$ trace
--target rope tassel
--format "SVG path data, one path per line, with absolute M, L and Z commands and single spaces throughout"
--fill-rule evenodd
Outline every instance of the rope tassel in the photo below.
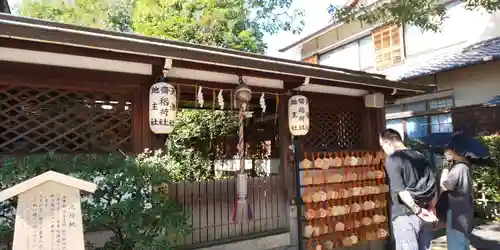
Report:
M 245 218 L 252 219 L 252 214 L 250 205 L 247 201 L 248 196 L 247 189 L 247 178 L 245 172 L 245 161 L 244 152 L 245 148 L 244 141 L 244 122 L 246 106 L 246 103 L 243 103 L 240 108 L 239 115 L 239 136 L 238 147 L 240 166 L 240 174 L 238 174 L 236 181 L 237 186 L 237 190 L 235 208 L 233 215 L 233 222 L 236 222 L 237 219 L 241 221 Z
M 235 204 L 235 209 L 233 215 L 233 222 L 239 221 L 243 221 L 246 217 L 250 221 L 253 217 L 250 204 L 247 201 L 248 197 L 247 188 L 247 179 L 246 174 L 239 174 L 236 181 L 237 187 L 237 198 Z

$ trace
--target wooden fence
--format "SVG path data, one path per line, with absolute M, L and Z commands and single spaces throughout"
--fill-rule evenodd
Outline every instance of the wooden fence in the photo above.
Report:
M 248 178 L 248 202 L 250 203 L 252 216 L 251 220 L 239 221 L 233 221 L 233 215 L 235 210 L 236 190 L 236 184 L 235 179 L 221 180 L 215 180 L 203 182 L 185 182 L 169 184 L 168 191 L 169 195 L 181 204 L 185 213 L 190 217 L 192 225 L 192 233 L 179 240 L 179 245 L 186 246 L 202 245 L 208 243 L 230 241 L 234 239 L 240 239 L 249 238 L 256 235 L 269 234 L 279 231 L 280 229 L 287 230 L 289 223 L 288 214 L 283 177 L 279 175 L 275 175 L 268 177 Z

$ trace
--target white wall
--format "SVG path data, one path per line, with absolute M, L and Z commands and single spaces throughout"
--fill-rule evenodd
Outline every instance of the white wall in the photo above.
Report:
M 306 57 L 316 53 L 320 50 L 333 49 L 329 47 L 336 43 L 346 44 L 351 40 L 355 38 L 357 39 L 357 35 L 375 26 L 357 21 L 353 21 L 353 22 L 346 24 L 341 25 L 304 44 L 302 50 L 302 57 Z
M 485 64 L 473 66 L 471 67 L 442 73 L 437 75 L 436 79 L 440 90 L 447 89 L 454 89 L 455 106 L 458 107 L 481 104 L 485 103 L 500 94 L 500 62 L 491 62 Z
M 280 159 L 256 159 L 254 160 L 248 159 L 244 161 L 244 166 L 246 170 L 250 170 L 254 168 L 258 171 L 261 171 L 267 174 L 275 174 L 279 173 L 280 165 Z M 229 171 L 234 172 L 239 171 L 240 167 L 240 163 L 239 159 L 228 159 L 224 160 L 216 160 L 214 164 L 216 171 Z
M 302 58 L 301 52 L 302 50 L 302 46 L 296 46 L 284 52 L 280 52 L 276 50 L 270 50 L 266 52 L 266 55 L 269 56 L 286 59 L 300 61 Z
M 435 77 L 433 76 L 420 77 L 410 81 L 411 83 L 424 84 L 438 84 L 438 91 L 447 90 L 453 90 L 453 94 L 455 101 L 455 106 L 460 107 L 483 104 L 500 94 L 500 61 L 490 62 L 465 68 L 458 69 L 446 72 L 438 73 Z
M 407 57 L 418 56 L 419 54 L 426 53 L 450 46 L 462 43 L 474 43 L 500 35 L 500 12 L 490 14 L 483 10 L 473 11 L 467 11 L 462 3 L 453 3 L 448 5 L 447 18 L 443 24 L 440 31 L 436 33 L 431 31 L 422 32 L 419 28 L 410 26 L 405 26 L 404 32 L 405 36 L 405 52 Z

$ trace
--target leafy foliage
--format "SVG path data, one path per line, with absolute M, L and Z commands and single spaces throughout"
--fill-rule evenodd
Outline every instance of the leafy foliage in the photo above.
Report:
M 143 249 L 170 249 L 178 235 L 184 233 L 188 228 L 187 218 L 178 208 L 176 203 L 153 187 L 159 186 L 170 180 L 170 175 L 167 170 L 143 160 L 139 161 L 134 158 L 116 154 L 102 155 L 84 155 L 74 156 L 54 154 L 46 154 L 21 157 L 12 157 L 5 160 L 0 172 L 0 189 L 5 189 L 47 171 L 52 170 L 96 183 L 99 187 L 95 194 L 91 195 L 85 194 L 82 199 L 82 209 L 84 224 L 87 230 L 92 229 L 96 230 L 103 229 L 112 231 L 114 235 L 111 240 L 103 247 L 94 249 L 105 250 L 118 249 L 122 250 Z M 0 204 L 0 215 L 3 219 L 0 223 L 2 231 L 0 242 L 7 243 L 11 241 L 16 202 L 14 199 Z
M 213 162 L 216 158 L 217 149 L 216 144 L 217 139 L 231 134 L 235 135 L 238 123 L 236 114 L 228 111 L 196 110 L 181 110 L 177 120 L 176 120 L 173 132 L 170 136 L 171 141 L 168 153 L 169 163 L 170 164 L 168 168 L 171 172 L 172 179 L 176 181 L 184 180 L 195 181 L 208 180 L 216 178 L 213 166 Z
M 357 5 L 338 6 L 330 5 L 327 11 L 331 14 L 334 21 L 349 22 L 356 20 L 360 20 L 371 24 L 386 23 L 395 23 L 401 25 L 405 24 L 414 25 L 424 30 L 438 31 L 440 26 L 446 17 L 446 12 L 445 3 L 450 1 L 434 0 L 379 0 L 372 4 L 366 5 L 361 4 Z M 500 10 L 500 0 L 461 0 L 466 9 L 473 11 L 483 9 L 489 12 Z M 356 4 L 361 1 L 355 1 Z
M 133 32 L 145 35 L 201 44 L 230 48 L 250 52 L 263 53 L 267 47 L 263 38 L 264 32 L 272 34 L 282 30 L 296 32 L 300 32 L 303 25 L 302 19 L 303 11 L 291 9 L 292 0 L 133 0 L 76 0 L 72 1 L 60 0 L 23 0 L 20 7 L 20 15 L 98 28 L 102 28 L 126 32 Z
M 95 28 L 112 28 L 113 26 L 108 20 L 108 13 L 112 12 L 113 6 L 112 2 L 97 0 L 78 0 L 74 1 L 56 0 L 22 0 L 19 11 L 21 15 L 37 18 L 73 24 L 77 24 Z
M 173 131 L 169 136 L 169 140 L 168 153 L 163 150 L 148 150 L 135 158 L 139 164 L 167 170 L 171 181 L 201 181 L 212 180 L 218 178 L 213 167 L 213 162 L 216 158 L 217 150 L 216 139 L 232 134 L 235 135 L 238 123 L 236 114 L 228 111 L 196 110 L 181 110 L 175 122 Z
M 491 163 L 487 166 L 480 166 L 473 169 L 473 182 L 475 193 L 476 198 L 481 198 L 483 197 L 492 202 L 497 204 L 496 216 L 500 216 L 500 146 L 500 135 L 494 135 L 490 136 L 484 136 L 480 138 L 484 144 L 489 150 L 491 159 Z M 488 217 L 496 215 L 494 213 L 488 213 Z

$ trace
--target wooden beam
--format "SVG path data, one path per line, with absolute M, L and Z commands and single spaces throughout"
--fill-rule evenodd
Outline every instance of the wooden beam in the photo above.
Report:
M 184 88 L 182 85 L 203 86 L 201 87 L 212 88 L 219 90 L 221 89 L 224 90 L 236 90 L 237 84 L 223 83 L 207 81 L 194 80 L 181 78 L 174 78 L 168 77 L 169 81 L 173 83 L 178 83 Z M 261 87 L 255 86 L 250 86 L 250 89 L 254 92 L 282 93 L 287 91 L 282 89 L 270 88 Z M 195 90 L 193 86 L 192 88 L 193 92 Z
M 32 41 L 10 38 L 0 37 L 0 45 L 3 47 L 39 51 L 57 53 L 73 55 L 93 57 L 107 59 L 118 60 L 123 61 L 145 63 L 155 65 L 160 65 L 164 61 L 163 58 L 150 56 L 150 57 L 141 55 L 121 53 L 107 50 L 99 50 L 81 47 L 70 46 L 62 44 L 43 43 Z
M 284 87 L 285 91 L 294 89 L 300 87 L 304 83 L 305 77 L 291 76 L 257 71 L 223 66 L 178 60 L 173 60 L 173 67 L 186 68 L 195 70 L 199 70 L 222 73 L 266 78 L 283 80 L 285 82 Z M 380 92 L 386 95 L 392 94 L 392 89 L 382 87 L 364 86 L 359 84 L 349 83 L 332 80 L 330 81 L 322 79 L 311 79 L 309 83 L 345 88 L 366 90 L 370 92 Z M 415 95 L 416 92 L 410 91 L 398 90 L 400 96 L 410 96 Z M 369 79 L 365 82 L 369 84 Z
M 303 77 L 290 76 L 286 75 L 267 72 L 258 71 L 227 66 L 223 66 L 211 64 L 179 60 L 173 60 L 173 67 L 184 68 L 214 72 L 230 74 L 246 76 L 260 77 L 263 78 L 276 79 L 295 82 L 303 80 Z
M 42 87 L 60 89 L 74 90 L 85 91 L 96 91 L 120 93 L 129 93 L 133 90 L 139 88 L 138 86 L 130 85 L 119 85 L 115 83 L 106 82 L 100 81 L 90 81 L 76 78 L 72 79 L 57 77 L 38 77 L 35 75 L 13 75 L 0 73 L 0 85 L 8 86 L 11 85 L 23 86 Z
M 386 96 L 390 96 L 393 91 L 392 89 L 378 87 L 366 86 L 365 87 L 355 84 L 341 82 L 335 81 L 329 81 L 318 79 L 312 79 L 309 83 L 328 86 L 344 88 L 355 89 L 366 90 L 370 92 L 371 93 L 375 93 L 377 92 L 382 93 Z M 400 90 L 396 92 L 398 96 L 410 96 L 415 95 L 415 92 L 409 91 Z
M 32 82 L 37 85 L 37 82 L 49 82 L 44 79 L 58 79 L 66 81 L 66 85 L 71 82 L 76 88 L 81 87 L 77 82 L 83 82 L 96 83 L 97 85 L 102 84 L 101 87 L 107 85 L 119 86 L 120 88 L 135 87 L 140 86 L 140 83 L 149 79 L 148 76 L 125 73 L 93 70 L 45 65 L 0 61 L 0 74 L 5 75 L 22 78 L 34 78 L 38 80 Z

